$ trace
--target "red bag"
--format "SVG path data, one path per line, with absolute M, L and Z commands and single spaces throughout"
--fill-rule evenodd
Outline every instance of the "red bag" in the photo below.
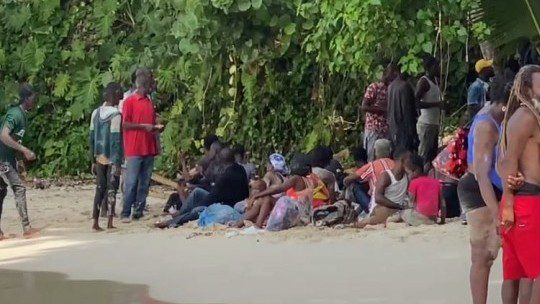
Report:
M 432 163 L 435 170 L 444 175 L 450 178 L 457 180 L 467 172 L 468 165 L 467 164 L 467 149 L 469 128 L 459 128 L 452 139 L 448 144 L 437 156 Z

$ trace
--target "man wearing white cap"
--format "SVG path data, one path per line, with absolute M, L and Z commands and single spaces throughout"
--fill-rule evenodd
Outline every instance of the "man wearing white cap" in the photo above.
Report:
M 478 74 L 478 78 L 473 82 L 469 88 L 468 93 L 467 101 L 469 117 L 471 121 L 479 110 L 483 107 L 487 100 L 487 94 L 489 86 L 489 82 L 490 78 L 494 77 L 493 60 L 479 59 L 475 65 L 475 69 Z

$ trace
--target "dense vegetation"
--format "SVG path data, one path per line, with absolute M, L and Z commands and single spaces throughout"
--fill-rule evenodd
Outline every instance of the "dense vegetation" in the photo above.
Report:
M 258 158 L 272 151 L 306 150 L 318 143 L 330 144 L 336 149 L 359 143 L 362 125 L 358 110 L 366 84 L 380 77 L 383 65 L 390 60 L 399 61 L 405 71 L 415 76 L 422 72 L 420 57 L 428 52 L 441 58 L 447 99 L 457 108 L 463 103 L 468 51 L 490 32 L 483 22 L 471 22 L 467 13 L 478 6 L 478 0 L 311 0 L 46 0 L 4 0 L 0 5 L 0 99 L 4 107 L 15 102 L 18 82 L 31 82 L 40 91 L 39 107 L 32 116 L 31 129 L 26 140 L 40 157 L 34 170 L 43 175 L 77 174 L 88 171 L 87 128 L 90 112 L 101 103 L 101 88 L 113 79 L 129 86 L 130 74 L 140 65 L 154 68 L 158 84 L 156 103 L 167 127 L 163 137 L 164 154 L 159 163 L 160 169 L 171 173 L 177 166 L 177 152 L 195 152 L 201 145 L 200 138 L 211 132 L 243 144 Z

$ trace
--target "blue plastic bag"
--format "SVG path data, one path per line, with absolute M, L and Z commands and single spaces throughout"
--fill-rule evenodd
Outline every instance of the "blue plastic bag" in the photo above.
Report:
M 219 204 L 214 204 L 206 208 L 199 216 L 198 225 L 203 228 L 216 224 L 225 224 L 232 221 L 238 221 L 242 219 L 241 214 L 231 207 L 227 205 L 223 205 L 218 203 Z

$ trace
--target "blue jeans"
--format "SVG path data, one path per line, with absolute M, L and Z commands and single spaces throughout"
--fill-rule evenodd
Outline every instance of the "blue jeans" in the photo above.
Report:
M 134 217 L 142 217 L 150 185 L 151 177 L 153 169 L 154 157 L 152 156 L 147 156 L 145 157 L 131 157 L 127 158 L 125 181 L 124 203 L 121 218 L 126 218 L 130 217 L 132 208 L 134 208 Z
M 186 200 L 182 205 L 179 211 L 179 215 L 183 215 L 191 212 L 194 208 L 201 207 L 208 207 L 208 206 L 204 204 L 204 201 L 209 194 L 209 192 L 201 188 L 195 188 L 189 195 Z
M 360 205 L 360 209 L 366 213 L 369 214 L 369 207 L 371 199 L 366 190 L 360 183 L 356 182 L 350 185 L 350 186 L 355 199 L 355 202 Z
M 193 208 L 190 212 L 182 214 L 179 214 L 175 216 L 170 220 L 167 222 L 169 227 L 171 228 L 175 228 L 179 226 L 181 226 L 191 221 L 198 220 L 199 216 L 207 207 L 201 206 L 202 207 L 197 207 Z

